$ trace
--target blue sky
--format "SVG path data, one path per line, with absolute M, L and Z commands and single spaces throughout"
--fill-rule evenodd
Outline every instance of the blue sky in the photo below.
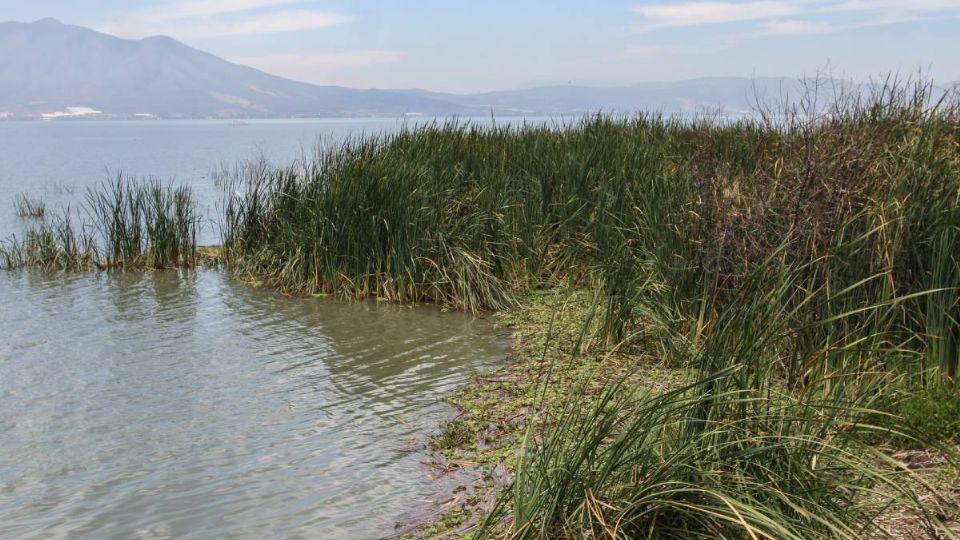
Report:
M 835 75 L 863 80 L 890 71 L 923 72 L 941 82 L 960 80 L 960 0 L 747 0 L 743 1 L 635 0 L 488 0 L 479 2 L 446 0 L 152 0 L 37 0 L 2 2 L 0 20 L 29 21 L 49 16 L 131 39 L 163 33 L 220 56 L 290 78 L 321 84 L 384 88 L 419 88 L 463 92 L 563 83 L 613 85 L 714 76 L 790 76 L 813 73 L 829 64 Z

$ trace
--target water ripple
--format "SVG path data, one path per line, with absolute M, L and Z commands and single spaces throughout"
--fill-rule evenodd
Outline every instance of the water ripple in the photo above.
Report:
M 327 300 L 283 298 L 234 283 L 216 271 L 196 272 L 113 273 L 54 277 L 28 272 L 0 274 L 0 324 L 7 334 L 0 344 L 0 433 L 0 537 L 162 538 L 187 537 L 311 538 L 365 538 L 388 532 L 394 519 L 414 501 L 428 497 L 433 487 L 419 468 L 424 457 L 404 450 L 412 438 L 425 436 L 450 412 L 437 400 L 474 370 L 498 361 L 504 348 L 486 322 L 462 315 L 372 303 L 344 303 Z

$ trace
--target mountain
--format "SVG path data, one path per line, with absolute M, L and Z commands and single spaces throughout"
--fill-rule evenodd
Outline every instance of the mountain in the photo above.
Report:
M 63 24 L 53 19 L 45 19 L 32 23 L 0 22 L 0 117 L 34 116 L 75 108 L 87 108 L 118 116 L 145 114 L 166 117 L 353 116 L 396 115 L 414 113 L 429 115 L 469 114 L 468 108 L 426 96 L 377 90 L 360 90 L 330 86 L 318 86 L 284 79 L 247 67 L 230 63 L 213 55 L 194 49 L 168 37 L 152 37 L 139 40 L 125 40 L 81 27 Z M 90 111 L 74 109 L 76 115 Z
M 417 90 L 394 90 L 404 94 L 454 103 L 484 113 L 541 115 L 589 113 L 598 111 L 615 112 L 633 112 L 638 110 L 659 111 L 667 113 L 693 113 L 721 111 L 727 113 L 738 114 L 752 111 L 759 102 L 776 101 L 786 94 L 796 94 L 799 80 L 788 78 L 758 78 L 752 79 L 728 77 L 724 78 L 704 78 L 675 82 L 652 82 L 623 87 L 604 88 L 570 85 L 537 87 L 526 89 L 460 95 Z
M 684 114 L 722 111 L 734 115 L 752 110 L 758 102 L 777 102 L 786 94 L 798 96 L 798 80 L 785 78 L 705 78 L 676 82 L 655 82 L 612 88 L 565 85 L 471 94 L 455 94 L 418 90 L 363 90 L 332 86 L 319 86 L 278 77 L 201 52 L 166 36 L 127 40 L 45 18 L 33 23 L 2 22 L 0 33 L 0 119 L 73 116 L 127 117 L 145 115 L 173 118 L 208 117 L 340 117 L 418 115 L 432 116 L 511 115 L 573 115 L 598 111 L 628 113 L 645 110 Z

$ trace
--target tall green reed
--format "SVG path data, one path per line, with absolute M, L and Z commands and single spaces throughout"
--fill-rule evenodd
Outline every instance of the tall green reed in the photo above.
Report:
M 115 181 L 88 191 L 85 203 L 81 205 L 79 226 L 74 226 L 74 213 L 68 208 L 58 214 L 48 215 L 44 221 L 30 226 L 21 241 L 14 237 L 0 246 L 0 260 L 5 268 L 34 267 L 75 271 L 93 268 L 160 268 L 193 267 L 197 261 L 196 241 L 201 219 L 188 186 L 168 187 L 159 181 L 130 181 L 119 175 Z
M 28 267 L 37 267 L 48 271 L 57 270 L 80 271 L 91 267 L 97 260 L 96 242 L 92 236 L 75 227 L 71 212 L 69 208 L 60 215 L 47 216 L 43 222 L 28 228 L 21 241 L 14 237 L 8 241 L 0 243 L 0 268 L 10 269 Z
M 299 293 L 325 292 L 354 296 L 373 295 L 404 302 L 435 301 L 471 311 L 512 306 L 519 291 L 567 282 L 604 290 L 606 303 L 598 338 L 610 344 L 622 343 L 643 316 L 635 296 L 653 274 L 676 325 L 694 337 L 703 333 L 760 264 L 776 251 L 785 264 L 805 268 L 796 286 L 818 291 L 841 290 L 875 274 L 864 303 L 936 289 L 944 292 L 899 303 L 881 324 L 898 326 L 899 333 L 890 335 L 916 354 L 899 357 L 890 367 L 915 373 L 919 381 L 934 372 L 951 377 L 956 369 L 959 307 L 949 294 L 957 288 L 956 259 L 960 177 L 958 107 L 953 97 L 937 98 L 931 85 L 892 81 L 872 94 L 839 95 L 832 106 L 785 107 L 753 119 L 720 122 L 706 118 L 687 120 L 648 114 L 631 117 L 593 116 L 563 124 L 483 127 L 455 121 L 414 127 L 395 134 L 346 140 L 290 167 L 248 167 L 228 187 L 222 243 L 234 270 L 259 275 L 278 288 Z M 826 310 L 810 317 L 828 317 Z
M 717 315 L 696 344 L 684 336 L 646 336 L 647 344 L 671 343 L 660 350 L 665 361 L 699 367 L 696 382 L 662 394 L 631 387 L 625 378 L 611 381 L 599 395 L 581 391 L 586 385 L 573 388 L 559 416 L 530 424 L 514 481 L 477 533 L 478 538 L 497 533 L 511 538 L 869 538 L 894 537 L 876 518 L 895 512 L 908 514 L 916 532 L 938 539 L 951 533 L 928 503 L 941 498 L 916 475 L 869 445 L 873 435 L 886 432 L 914 438 L 930 448 L 939 447 L 902 424 L 873 425 L 873 402 L 884 386 L 883 362 L 902 353 L 879 334 L 871 318 L 906 298 L 864 306 L 871 279 L 841 291 L 804 291 L 797 287 L 808 269 L 785 266 L 779 257 L 789 241 L 757 268 L 743 287 L 733 292 L 727 309 Z M 792 386 L 781 375 L 799 340 L 820 344 L 806 349 L 800 365 L 817 356 L 831 356 L 831 372 L 811 374 L 803 385 Z M 839 311 L 825 319 L 815 319 L 827 302 Z M 659 292 L 636 301 L 662 301 Z M 668 320 L 660 331 L 671 332 Z

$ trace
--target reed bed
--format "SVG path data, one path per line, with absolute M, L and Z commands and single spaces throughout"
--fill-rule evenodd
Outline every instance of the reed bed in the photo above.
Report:
M 892 434 L 953 455 L 951 450 L 877 408 L 894 388 L 900 393 L 945 388 L 960 401 L 956 380 L 960 350 L 960 110 L 956 95 L 938 93 L 931 84 L 891 81 L 871 93 L 841 94 L 824 108 L 813 91 L 798 103 L 743 120 L 677 119 L 648 113 L 626 118 L 598 115 L 562 124 L 482 127 L 458 121 L 417 126 L 395 134 L 351 139 L 284 168 L 258 161 L 217 177 L 225 191 L 222 257 L 233 272 L 256 277 L 287 293 L 371 296 L 402 302 L 433 302 L 472 311 L 511 309 L 527 291 L 562 286 L 595 291 L 593 310 L 569 363 L 590 351 L 630 358 L 641 350 L 662 365 L 691 367 L 696 374 L 687 386 L 664 394 L 642 393 L 627 376 L 604 382 L 598 394 L 595 379 L 569 390 L 559 413 L 545 403 L 549 376 L 531 420 L 513 482 L 478 535 L 584 538 L 861 538 L 888 534 L 875 518 L 894 508 L 906 508 L 923 534 L 951 536 L 942 516 L 924 505 L 939 497 L 907 470 L 867 443 Z M 68 219 L 47 224 L 0 250 L 5 266 L 169 267 L 195 264 L 197 215 L 188 190 L 119 181 L 87 196 L 87 222 L 76 232 Z
M 631 377 L 616 377 L 596 394 L 585 385 L 572 387 L 555 417 L 544 396 L 536 408 L 548 416 L 529 423 L 514 481 L 475 535 L 517 538 L 734 538 L 800 539 L 811 538 L 898 538 L 900 531 L 889 527 L 890 515 L 903 516 L 911 538 L 951 538 L 957 531 L 958 503 L 923 481 L 919 474 L 872 445 L 880 438 L 894 436 L 957 459 L 951 446 L 876 408 L 890 386 L 883 362 L 899 353 L 871 318 L 884 318 L 892 303 L 865 305 L 801 327 L 794 322 L 818 312 L 819 291 L 805 291 L 796 285 L 807 269 L 782 267 L 777 252 L 737 291 L 695 344 L 686 334 L 672 335 L 670 321 L 657 320 L 655 307 L 647 310 L 657 331 L 639 339 L 664 363 L 697 367 L 693 381 L 664 393 L 631 387 Z M 800 390 L 783 377 L 785 352 L 823 333 L 832 337 L 816 350 L 804 349 L 811 364 L 831 355 L 833 370 L 828 377 L 808 379 Z M 842 306 L 861 300 L 867 286 L 862 283 L 832 296 Z M 960 393 L 944 393 L 960 404 Z
M 955 455 L 876 407 L 893 388 L 908 393 L 923 387 L 955 387 L 960 348 L 960 109 L 955 95 L 939 95 L 931 84 L 892 81 L 870 94 L 840 95 L 826 108 L 811 94 L 797 104 L 739 121 L 683 120 L 650 114 L 627 117 L 595 116 L 560 125 L 485 128 L 456 121 L 413 128 L 393 135 L 349 140 L 290 167 L 251 167 L 227 185 L 223 234 L 224 254 L 233 271 L 256 275 L 282 291 L 380 297 L 403 302 L 437 302 L 465 310 L 509 309 L 523 292 L 562 284 L 597 291 L 596 311 L 577 350 L 655 351 L 659 362 L 696 368 L 692 384 L 668 394 L 641 394 L 623 377 L 602 394 L 572 392 L 561 414 L 532 421 L 513 483 L 479 534 L 527 538 L 862 538 L 889 534 L 875 519 L 893 508 L 907 508 L 921 534 L 950 536 L 943 519 L 923 506 L 938 496 L 867 443 L 894 434 Z
M 47 215 L 41 223 L 30 225 L 22 239 L 14 238 L 0 245 L 0 268 L 38 267 L 47 270 L 77 271 L 90 269 L 126 268 L 130 269 L 151 268 L 159 269 L 195 266 L 197 259 L 196 240 L 200 217 L 189 187 L 172 187 L 155 180 L 143 181 L 127 180 L 121 175 L 113 182 L 104 184 L 98 189 L 88 191 L 85 203 L 76 211 L 67 208 L 54 215 Z
M 605 302 L 598 340 L 622 345 L 643 315 L 653 279 L 660 307 L 694 342 L 727 307 L 730 298 L 774 252 L 783 266 L 804 269 L 795 286 L 817 292 L 819 311 L 804 314 L 816 320 L 828 319 L 838 307 L 830 295 L 861 282 L 862 295 L 842 308 L 852 309 L 901 298 L 883 320 L 868 313 L 903 350 L 887 363 L 920 384 L 935 373 L 952 377 L 957 369 L 960 204 L 958 106 L 950 97 L 933 101 L 933 86 L 891 83 L 871 97 L 839 98 L 831 109 L 790 108 L 758 119 L 724 122 L 643 115 L 628 118 L 596 116 L 566 124 L 484 128 L 456 121 L 413 128 L 394 135 L 348 140 L 294 166 L 249 168 L 228 187 L 223 238 L 225 254 L 235 271 L 257 274 L 284 291 L 382 297 L 403 302 L 437 302 L 468 310 L 500 309 L 515 304 L 517 292 L 571 281 L 604 291 Z M 785 360 L 785 375 L 792 386 L 832 370 L 829 355 L 808 366 L 799 360 L 830 335 L 817 335 L 812 343 L 793 343 L 795 358 Z

